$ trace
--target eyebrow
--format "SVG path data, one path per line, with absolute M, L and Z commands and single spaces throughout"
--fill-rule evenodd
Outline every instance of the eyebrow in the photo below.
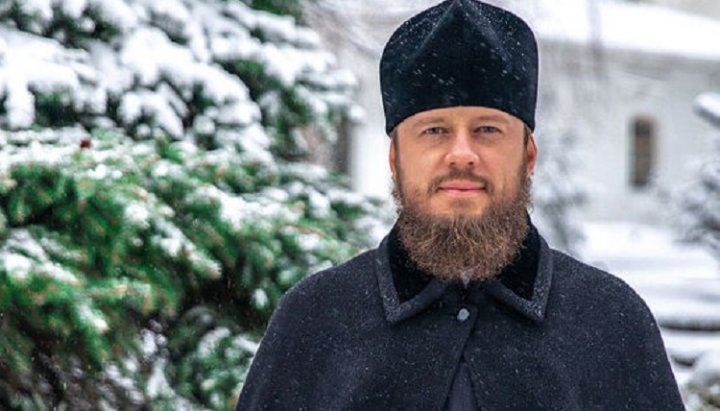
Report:
M 473 118 L 473 120 L 495 121 L 498 122 L 505 124 L 509 123 L 507 117 L 500 115 L 491 114 L 487 115 L 480 115 Z
M 485 115 L 480 115 L 472 117 L 472 121 L 493 121 L 498 122 L 504 124 L 508 124 L 509 122 L 507 118 L 501 115 L 491 114 Z M 418 120 L 414 127 L 418 127 L 434 123 L 440 123 L 445 121 L 445 117 L 434 116 Z
M 428 118 L 422 119 L 413 124 L 413 128 L 416 128 L 435 123 L 440 123 L 444 122 L 444 119 L 440 117 L 430 117 Z

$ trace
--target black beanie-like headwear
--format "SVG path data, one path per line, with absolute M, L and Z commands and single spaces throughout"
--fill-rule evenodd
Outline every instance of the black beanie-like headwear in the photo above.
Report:
M 474 0 L 447 0 L 413 17 L 401 25 L 393 34 L 385 47 L 380 63 L 380 80 L 388 135 L 403 120 L 417 113 L 438 108 L 457 106 L 480 106 L 498 109 L 519 118 L 532 130 L 535 126 L 538 74 L 538 56 L 537 45 L 533 32 L 523 20 L 506 10 Z

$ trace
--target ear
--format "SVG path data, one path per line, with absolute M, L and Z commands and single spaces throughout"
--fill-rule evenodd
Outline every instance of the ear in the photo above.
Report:
M 529 176 L 533 174 L 537 161 L 538 151 L 535 140 L 534 134 L 530 134 L 528 140 L 526 151 L 527 168 L 526 173 Z
M 393 178 L 397 178 L 397 172 L 395 164 L 396 164 L 396 155 L 397 157 L 396 149 L 397 151 L 396 144 L 396 138 L 391 138 L 389 150 L 389 155 L 388 157 L 390 169 L 392 174 Z

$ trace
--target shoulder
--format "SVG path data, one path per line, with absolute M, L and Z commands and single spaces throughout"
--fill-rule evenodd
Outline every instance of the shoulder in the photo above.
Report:
M 282 296 L 270 319 L 264 335 L 261 349 L 269 345 L 283 345 L 289 337 L 295 342 L 306 337 L 313 340 L 313 334 L 335 332 L 334 328 L 347 323 L 345 320 L 352 312 L 348 307 L 360 305 L 360 295 L 372 293 L 373 286 L 377 290 L 374 280 L 372 261 L 374 250 L 369 250 L 338 266 L 309 275 L 296 284 Z
M 353 309 L 361 304 L 361 295 L 377 288 L 374 282 L 373 259 L 376 250 L 371 250 L 335 267 L 310 275 L 299 282 L 284 294 L 270 320 L 258 350 L 254 358 L 239 400 L 237 409 L 278 409 L 278 397 L 283 401 L 280 408 L 287 409 L 292 404 L 297 409 L 308 409 L 318 390 L 325 388 L 322 373 L 342 347 L 358 333 L 352 333 L 357 327 L 359 313 L 368 313 L 367 309 Z
M 682 409 L 681 401 L 657 323 L 647 305 L 634 289 L 619 277 L 587 264 L 556 250 L 552 250 L 553 274 L 548 313 L 551 323 L 550 329 L 557 333 L 559 341 L 570 345 L 562 352 L 567 356 L 576 356 L 577 360 L 588 364 L 577 379 L 591 388 L 604 384 L 615 387 L 612 394 L 591 391 L 588 400 L 599 407 L 603 404 L 615 409 Z
M 607 358 L 613 358 L 617 361 L 645 358 L 649 361 L 666 361 L 665 354 L 658 325 L 652 313 L 645 302 L 631 286 L 616 276 L 580 261 L 561 252 L 553 251 L 553 279 L 548 301 L 547 318 L 551 319 L 552 328 L 565 335 L 570 334 L 584 339 L 585 343 L 604 351 Z
M 343 297 L 352 292 L 367 288 L 374 284 L 375 257 L 377 253 L 376 248 L 364 252 L 339 265 L 330 268 L 307 276 L 286 292 L 281 302 L 286 304 L 309 298 L 324 298 Z
M 372 301 L 380 300 L 375 272 L 375 260 L 378 249 L 373 249 L 362 253 L 355 257 L 337 266 L 309 275 L 296 284 L 283 295 L 271 319 L 270 325 L 281 325 L 285 327 L 292 327 L 298 325 L 300 320 L 306 326 L 311 318 L 313 323 L 321 323 L 337 316 L 345 316 L 352 315 L 354 311 L 349 309 L 360 305 L 371 306 Z

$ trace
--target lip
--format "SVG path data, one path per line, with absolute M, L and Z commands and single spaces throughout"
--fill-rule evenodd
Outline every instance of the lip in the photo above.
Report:
M 485 186 L 476 182 L 464 181 L 453 181 L 442 184 L 438 189 L 438 191 L 449 195 L 456 196 L 471 196 L 476 195 L 482 192 L 486 191 Z

